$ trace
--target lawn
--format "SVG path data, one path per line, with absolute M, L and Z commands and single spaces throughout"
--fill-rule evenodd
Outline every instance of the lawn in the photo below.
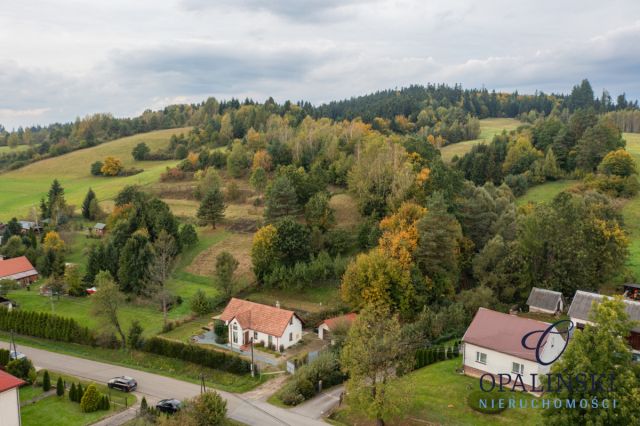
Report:
M 24 336 L 15 336 L 14 339 L 17 345 L 24 345 L 77 357 L 135 369 L 178 379 L 193 383 L 200 383 L 200 375 L 204 374 L 207 386 L 225 391 L 241 393 L 249 391 L 273 376 L 263 375 L 257 378 L 253 378 L 248 374 L 242 376 L 205 367 L 173 358 L 137 351 L 122 351 L 55 341 Z M 0 340 L 9 341 L 9 333 L 0 332 Z
M 30 146 L 28 145 L 19 145 L 13 148 L 8 146 L 0 146 L 0 155 L 8 153 L 19 152 L 28 150 Z
M 134 394 L 125 394 L 116 390 L 110 390 L 104 385 L 96 384 L 100 392 L 110 395 L 112 404 L 109 411 L 100 410 L 92 413 L 85 413 L 81 411 L 80 404 L 70 401 L 66 392 L 64 397 L 50 396 L 31 404 L 21 407 L 22 425 L 44 425 L 63 426 L 86 425 L 113 414 L 137 402 Z M 20 389 L 20 401 L 24 402 L 42 393 L 42 387 L 25 386 Z M 81 382 L 85 388 L 91 383 L 84 380 L 50 371 L 53 386 L 60 375 L 67 384 Z M 43 372 L 42 370 L 38 373 L 40 382 Z
M 504 130 L 510 131 L 515 129 L 519 126 L 525 124 L 518 120 L 509 118 L 490 118 L 486 119 L 480 120 L 480 127 L 481 133 L 478 139 L 451 144 L 441 148 L 442 159 L 446 162 L 450 161 L 455 155 L 461 157 L 470 150 L 473 146 L 483 142 L 490 142 L 495 134 L 501 133 Z
M 536 203 L 549 202 L 558 194 L 576 184 L 577 182 L 573 180 L 561 180 L 559 181 L 551 181 L 531 187 L 525 194 L 517 198 L 516 203 L 518 205 L 524 205 L 530 202 Z
M 637 196 L 625 203 L 622 211 L 626 227 L 630 234 L 631 243 L 629 249 L 630 254 L 628 260 L 627 265 L 638 281 L 640 278 L 640 196 Z M 627 142 L 626 148 L 633 156 L 637 164 L 640 166 L 640 134 L 625 133 L 624 137 Z
M 460 358 L 436 363 L 413 372 L 401 378 L 401 388 L 408 392 L 408 409 L 403 414 L 404 418 L 387 424 L 394 425 L 416 425 L 435 424 L 464 426 L 515 425 L 522 426 L 542 424 L 541 411 L 534 409 L 506 409 L 503 413 L 491 415 L 479 413 L 468 406 L 466 400 L 467 396 L 470 392 L 479 388 L 478 379 L 464 376 L 455 371 L 461 364 Z M 344 424 L 373 425 L 374 422 L 362 419 L 352 413 L 348 406 L 334 414 L 335 419 Z M 520 398 L 531 399 L 535 397 L 522 393 L 516 393 L 516 403 Z M 505 392 L 506 398 L 512 394 Z
M 189 128 L 179 128 L 151 132 L 132 136 L 105 143 L 98 146 L 80 150 L 34 163 L 20 169 L 0 174 L 0 204 L 3 208 L 0 212 L 0 220 L 6 221 L 13 217 L 26 217 L 31 207 L 38 207 L 40 199 L 46 194 L 53 179 L 57 178 L 65 190 L 65 196 L 68 203 L 79 207 L 89 187 L 95 191 L 100 201 L 112 199 L 125 185 L 135 184 L 144 185 L 156 181 L 167 166 L 175 164 L 176 160 L 151 162 L 147 161 L 139 162 L 134 161 L 131 155 L 132 147 L 143 141 L 154 151 L 167 146 L 171 135 L 189 130 Z M 141 174 L 125 177 L 98 177 L 90 175 L 90 166 L 94 161 L 102 160 L 109 155 L 119 158 L 125 167 L 134 166 L 145 170 Z
M 306 288 L 304 291 L 276 289 L 262 289 L 248 294 L 245 298 L 252 301 L 273 306 L 278 300 L 283 308 L 296 309 L 303 310 L 312 313 L 320 312 L 324 310 L 341 308 L 342 304 L 338 285 L 326 285 L 316 286 L 310 288 Z

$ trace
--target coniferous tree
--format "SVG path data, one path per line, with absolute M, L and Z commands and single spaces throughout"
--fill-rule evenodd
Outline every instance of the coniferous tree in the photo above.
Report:
M 198 210 L 197 215 L 203 225 L 211 225 L 214 230 L 216 228 L 216 224 L 220 222 L 224 216 L 224 212 L 226 208 L 223 195 L 219 188 L 215 187 L 206 193 L 202 201 Z
M 122 290 L 127 293 L 133 293 L 140 294 L 149 278 L 149 268 L 153 259 L 153 250 L 146 235 L 136 233 L 128 239 L 120 254 L 118 272 L 119 283 Z
M 272 222 L 280 218 L 285 216 L 298 214 L 300 211 L 294 186 L 291 181 L 287 176 L 279 176 L 272 182 L 267 191 L 265 207 L 265 217 L 267 221 Z
M 90 219 L 94 219 L 96 218 L 92 217 L 91 210 L 91 202 L 97 197 L 91 188 L 90 187 L 82 204 L 82 214 L 84 218 L 90 220 Z
M 69 399 L 73 402 L 77 402 L 77 390 L 76 386 L 74 382 L 73 381 L 69 392 Z
M 51 389 L 51 385 L 50 376 L 48 370 L 45 370 L 43 375 L 43 379 L 42 383 L 43 391 L 48 391 Z
M 60 397 L 64 395 L 65 390 L 64 387 L 64 383 L 61 376 L 59 376 L 56 385 L 56 395 Z

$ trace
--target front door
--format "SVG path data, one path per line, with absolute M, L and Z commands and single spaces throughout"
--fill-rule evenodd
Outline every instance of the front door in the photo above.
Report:
M 245 331 L 244 334 L 243 344 L 245 345 L 249 343 L 249 331 Z

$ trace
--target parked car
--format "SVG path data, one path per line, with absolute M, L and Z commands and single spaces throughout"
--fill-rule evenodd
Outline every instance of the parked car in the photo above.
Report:
M 10 359 L 13 360 L 19 360 L 27 358 L 28 357 L 24 354 L 20 352 L 14 351 L 10 351 Z
M 161 412 L 166 413 L 173 414 L 181 409 L 181 401 L 174 399 L 165 399 L 160 401 L 156 405 L 156 409 Z
M 135 391 L 137 387 L 137 381 L 131 377 L 125 376 L 122 376 L 113 378 L 108 381 L 108 387 L 110 388 L 117 389 L 122 391 L 127 392 Z

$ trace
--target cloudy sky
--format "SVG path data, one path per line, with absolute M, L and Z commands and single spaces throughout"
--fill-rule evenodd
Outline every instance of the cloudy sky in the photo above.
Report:
M 117 116 L 133 116 L 145 110 L 179 102 L 198 102 L 209 96 L 223 98 L 248 96 L 261 101 L 272 95 L 277 101 L 305 99 L 317 103 L 415 83 L 440 82 L 501 90 L 536 91 L 567 91 L 584 77 L 589 78 L 597 93 L 606 87 L 614 96 L 623 91 L 632 99 L 640 98 L 640 1 L 542 0 L 533 1 L 493 0 L 111 0 L 102 2 L 74 0 L 23 0 L 3 3 L 0 12 L 0 123 L 7 127 L 65 121 L 96 112 L 110 112 Z

